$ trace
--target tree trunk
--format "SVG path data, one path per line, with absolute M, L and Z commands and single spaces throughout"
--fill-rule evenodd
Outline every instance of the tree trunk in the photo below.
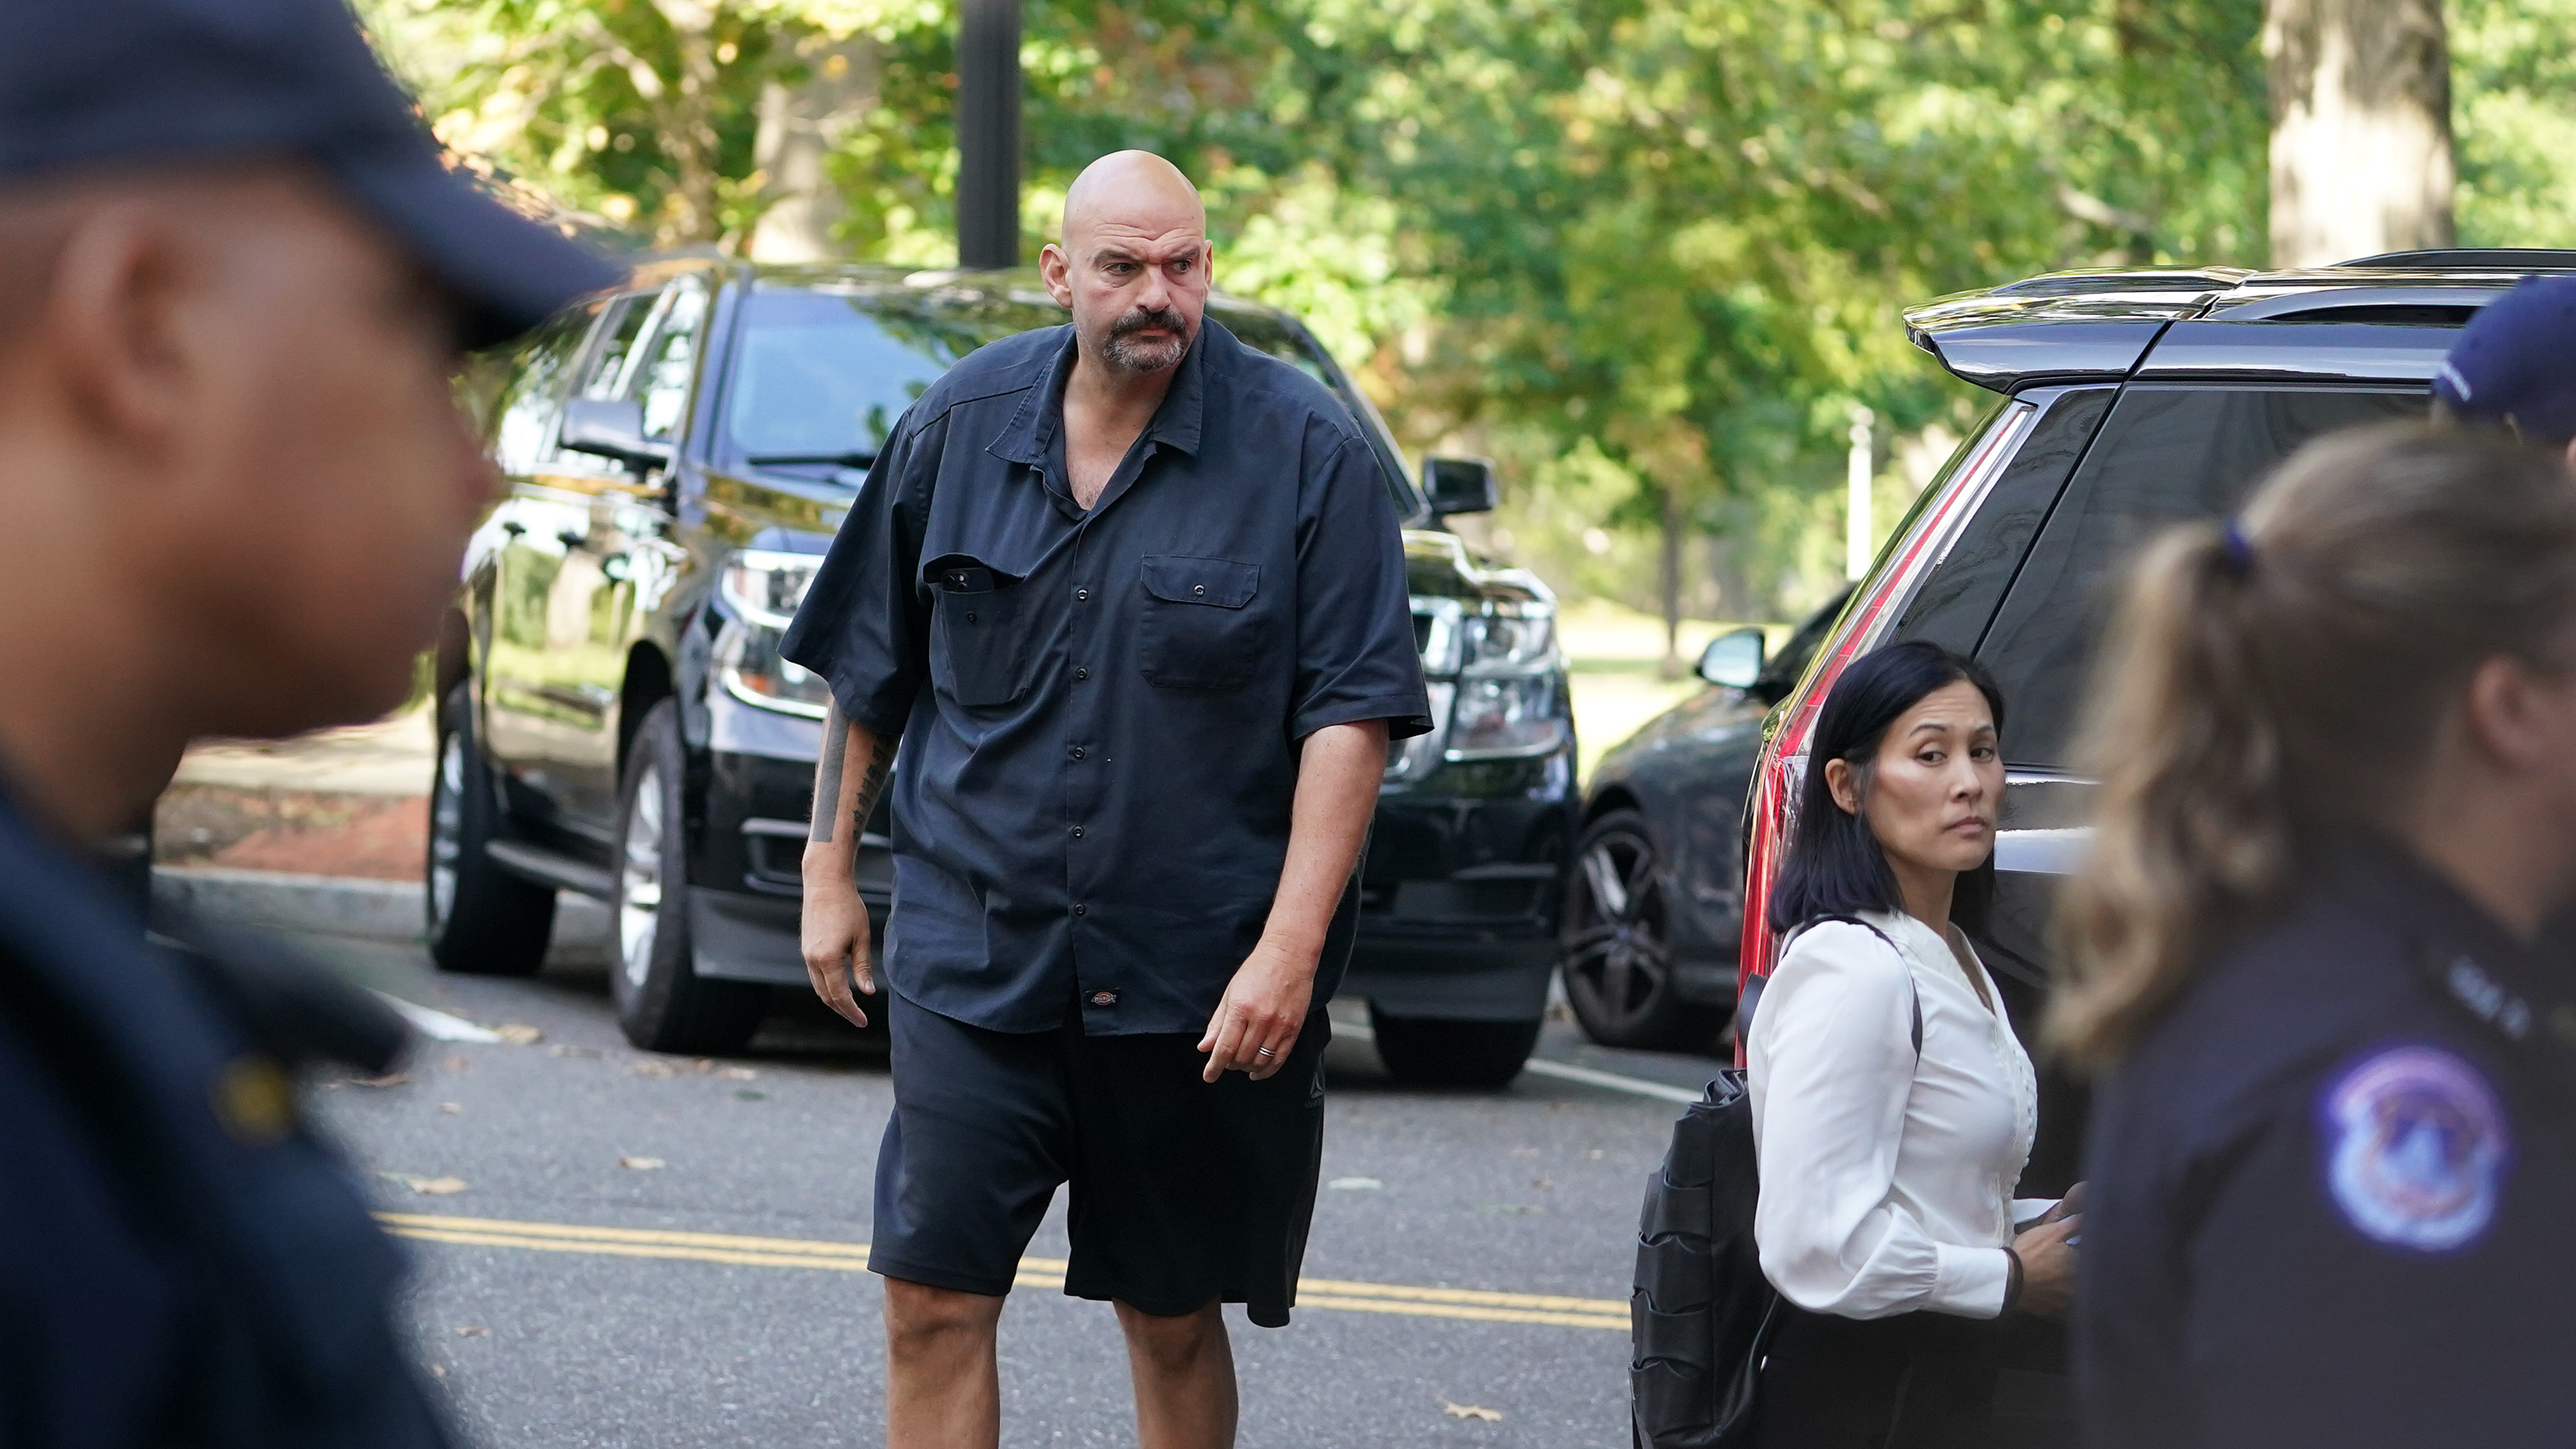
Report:
M 2441 0 L 2267 0 L 2263 47 L 2268 64 L 2272 124 L 2270 222 L 2274 266 L 2321 266 L 2387 251 L 2446 248 L 2453 244 L 2453 163 L 2447 42 Z
M 766 179 L 769 202 L 752 235 L 748 253 L 753 261 L 794 263 L 830 260 L 842 253 L 831 232 L 846 211 L 843 198 L 829 178 L 827 161 L 847 127 L 876 103 L 879 75 L 877 44 L 872 38 L 862 33 L 838 45 L 824 45 L 818 37 L 805 79 L 792 86 L 773 79 L 763 90 L 754 160 Z
M 1660 599 L 1666 634 L 1666 650 L 1660 669 L 1661 677 L 1667 680 L 1679 679 L 1684 671 L 1678 645 L 1682 581 L 1682 550 L 1685 521 L 1678 491 L 1670 486 L 1658 488 L 1661 531 L 1659 567 Z
M 667 231 L 681 243 L 718 241 L 723 229 L 718 190 L 721 174 L 713 110 L 720 79 L 714 30 L 720 11 L 720 0 L 653 0 L 673 31 L 680 64 L 678 77 L 655 106 L 658 140 L 675 173 L 673 191 L 680 206 Z

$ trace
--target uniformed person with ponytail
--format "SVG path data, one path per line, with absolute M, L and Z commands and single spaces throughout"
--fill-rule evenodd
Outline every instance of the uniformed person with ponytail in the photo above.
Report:
M 2076 1321 L 2081 1408 L 2092 1446 L 2529 1445 L 2566 1443 L 2576 1411 L 2576 967 L 2536 945 L 2545 921 L 2576 902 L 2576 488 L 2558 457 L 2496 431 L 2400 426 L 2330 436 L 2297 453 L 2232 522 L 2183 528 L 2146 549 L 2120 603 L 2094 698 L 2088 757 L 2101 777 L 2094 848 L 2059 915 L 2069 971 L 2050 1024 L 2057 1048 L 2106 1072 L 2096 1097 Z

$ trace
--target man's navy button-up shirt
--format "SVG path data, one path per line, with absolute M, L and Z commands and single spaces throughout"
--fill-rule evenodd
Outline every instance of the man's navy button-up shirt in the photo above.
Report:
M 991 344 L 960 362 L 909 409 L 877 459 L 781 647 L 784 656 L 824 676 L 852 722 L 902 742 L 892 797 L 896 893 L 883 964 L 890 987 L 925 1008 L 991 1030 L 1053 1029 L 1076 1006 L 1089 1034 L 1200 1032 L 1262 931 L 1284 864 L 1301 741 L 1322 726 L 1383 718 L 1397 739 L 1430 729 L 1397 521 L 1378 460 L 1339 399 L 1293 366 L 1248 349 L 1210 318 L 1176 372 L 1164 402 L 1089 511 L 1074 502 L 1064 460 L 1063 395 L 1077 352 L 1071 327 L 1046 328 Z M 1348 956 L 1357 896 L 1346 890 L 1319 967 L 1316 1001 L 1331 995 Z

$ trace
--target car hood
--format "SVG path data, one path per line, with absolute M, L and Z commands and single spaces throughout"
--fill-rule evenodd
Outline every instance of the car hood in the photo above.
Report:
M 1472 554 L 1462 539 L 1445 531 L 1408 528 L 1403 533 L 1410 593 L 1418 599 L 1451 598 L 1467 606 L 1486 602 L 1536 604 L 1553 609 L 1556 597 L 1534 573 Z

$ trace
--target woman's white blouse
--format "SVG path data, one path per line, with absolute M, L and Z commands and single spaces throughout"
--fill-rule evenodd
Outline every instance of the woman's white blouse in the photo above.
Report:
M 1918 1309 L 1988 1319 L 2002 1310 L 2014 1222 L 2046 1210 L 2047 1202 L 2016 1202 L 2009 1196 L 2027 1161 L 2035 1130 L 2036 1086 L 2031 1062 L 2007 1023 L 1981 1001 L 1938 933 L 1908 915 L 1868 913 L 1888 940 L 1850 922 L 1820 921 L 1794 937 L 1759 1000 L 1746 1055 L 1760 1177 L 1755 1232 L 1762 1270 L 1785 1297 L 1811 1311 L 1867 1320 Z M 1920 998 L 1923 1030 L 1919 1064 L 1912 1038 L 1913 1002 Z

